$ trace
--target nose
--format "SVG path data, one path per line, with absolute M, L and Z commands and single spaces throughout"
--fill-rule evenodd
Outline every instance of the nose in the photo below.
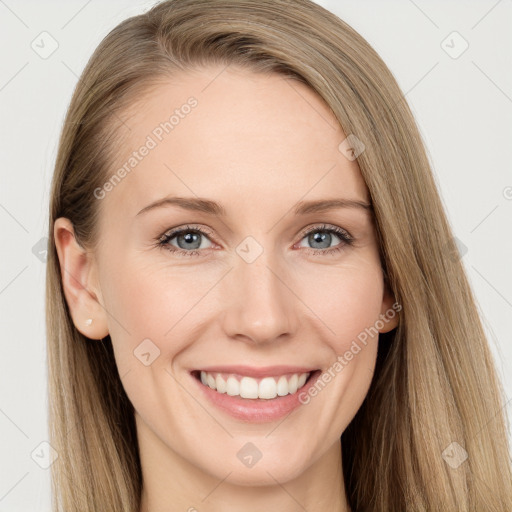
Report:
M 254 261 L 249 263 L 240 258 L 235 258 L 235 267 L 224 280 L 222 292 L 225 306 L 223 319 L 225 334 L 233 339 L 237 339 L 254 344 L 264 344 L 284 340 L 295 334 L 297 327 L 297 307 L 300 303 L 293 293 L 293 286 L 283 265 L 277 265 L 275 260 L 268 257 L 266 250 Z

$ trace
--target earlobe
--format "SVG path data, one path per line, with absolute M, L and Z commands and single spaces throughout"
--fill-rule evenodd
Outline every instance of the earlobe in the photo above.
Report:
M 95 267 L 96 263 L 92 257 L 76 240 L 73 225 L 69 219 L 60 217 L 54 222 L 54 236 L 61 272 L 61 278 L 65 296 L 75 327 L 85 336 L 92 339 L 101 339 L 109 334 L 105 309 L 101 302 L 101 293 Z
M 390 331 L 395 328 L 398 324 L 399 320 L 399 311 L 401 310 L 401 306 L 397 304 L 393 293 L 389 290 L 388 286 L 385 286 L 380 318 L 383 322 L 378 325 L 383 327 L 378 329 L 380 333 L 385 333 Z

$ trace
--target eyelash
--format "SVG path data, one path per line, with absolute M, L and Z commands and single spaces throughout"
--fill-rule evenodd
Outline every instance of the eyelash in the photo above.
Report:
M 179 256 L 201 256 L 201 252 L 205 249 L 197 249 L 188 251 L 169 245 L 170 240 L 181 234 L 191 232 L 203 235 L 209 238 L 210 232 L 203 229 L 187 225 L 183 227 L 169 230 L 157 238 L 157 246 L 161 248 L 169 251 Z M 304 248 L 307 253 L 315 255 L 322 254 L 335 255 L 347 245 L 352 245 L 354 240 L 346 231 L 335 226 L 327 225 L 322 225 L 313 227 L 302 234 L 301 240 L 312 233 L 319 232 L 324 232 L 334 234 L 339 237 L 343 242 L 333 248 L 323 249 Z

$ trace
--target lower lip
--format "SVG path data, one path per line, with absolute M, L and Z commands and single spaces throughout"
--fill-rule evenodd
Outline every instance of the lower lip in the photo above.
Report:
M 196 382 L 208 400 L 210 401 L 220 409 L 238 420 L 254 423 L 263 423 L 275 421 L 289 414 L 294 410 L 303 405 L 299 400 L 299 395 L 306 393 L 310 387 L 312 387 L 322 371 L 316 369 L 311 375 L 303 387 L 299 389 L 296 393 L 272 399 L 245 399 L 238 396 L 231 396 L 225 393 L 220 393 L 201 383 L 202 382 L 191 374 L 192 379 Z

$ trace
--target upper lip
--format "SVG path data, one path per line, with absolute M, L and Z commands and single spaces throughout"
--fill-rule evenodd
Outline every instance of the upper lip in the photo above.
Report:
M 286 375 L 287 374 L 299 374 L 312 372 L 318 369 L 309 367 L 299 366 L 279 365 L 260 367 L 254 367 L 243 365 L 224 365 L 220 366 L 211 366 L 198 368 L 194 371 L 203 371 L 211 373 L 228 373 L 242 375 L 256 378 Z

